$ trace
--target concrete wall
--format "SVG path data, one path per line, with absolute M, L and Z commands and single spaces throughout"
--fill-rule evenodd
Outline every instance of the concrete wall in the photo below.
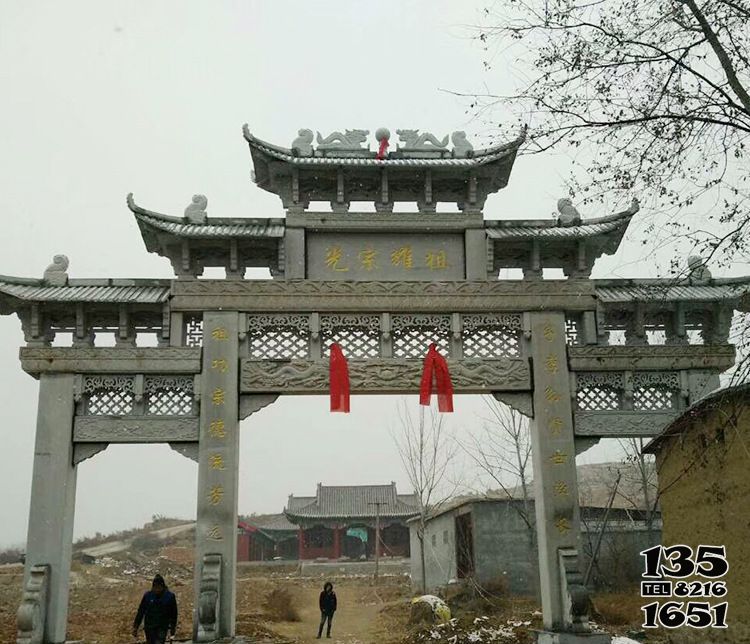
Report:
M 471 512 L 474 544 L 475 580 L 487 587 L 505 587 L 509 593 L 520 595 L 535 595 L 538 587 L 538 555 L 521 514 L 522 504 L 502 501 L 483 501 L 465 505 L 428 521 L 425 536 L 425 554 L 427 591 L 433 591 L 457 579 L 455 519 L 458 513 Z M 642 570 L 640 551 L 660 542 L 660 524 L 656 522 L 653 530 L 649 534 L 637 523 L 627 520 L 624 512 L 615 510 L 604 536 L 590 585 L 596 588 L 626 588 L 638 583 Z M 411 525 L 411 571 L 413 588 L 419 590 L 421 583 L 421 566 L 416 527 L 414 521 Z M 585 553 L 595 543 L 600 524 L 597 520 L 589 520 L 583 524 L 583 544 L 582 569 L 588 565 L 588 558 Z M 527 511 L 534 518 L 534 505 L 532 501 Z
M 428 590 L 447 585 L 452 580 L 456 578 L 455 516 L 453 512 L 449 512 L 429 521 L 426 528 L 424 543 L 425 553 L 426 585 Z M 420 544 L 417 534 L 417 528 L 418 522 L 410 522 L 410 528 L 411 576 L 413 589 L 420 590 L 422 581 L 422 566 L 420 552 Z

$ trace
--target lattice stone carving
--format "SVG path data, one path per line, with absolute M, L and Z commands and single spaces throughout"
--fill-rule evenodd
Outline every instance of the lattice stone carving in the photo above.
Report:
M 249 356 L 254 359 L 292 359 L 307 358 L 309 354 L 310 333 L 309 316 L 296 314 L 266 314 L 248 316 L 248 336 Z
M 184 320 L 184 342 L 185 346 L 201 346 L 203 339 L 203 322 L 202 315 L 185 315 Z
M 592 411 L 615 410 L 621 408 L 621 397 L 624 386 L 624 378 L 621 372 L 577 372 L 576 377 L 576 409 Z
M 380 319 L 378 315 L 354 314 L 333 314 L 320 316 L 321 337 L 325 355 L 329 355 L 331 343 L 338 343 L 347 358 L 374 358 L 380 356 Z
M 439 351 L 445 355 L 450 355 L 451 315 L 409 314 L 407 315 L 393 315 L 391 319 L 391 329 L 393 352 L 395 358 L 420 358 L 425 356 L 430 344 L 434 342 Z
M 516 357 L 520 352 L 520 336 L 522 332 L 522 316 L 518 314 L 463 314 L 462 319 L 463 356 L 467 358 L 483 358 Z
M 147 376 L 144 381 L 144 389 L 146 404 L 146 413 L 154 415 L 191 415 L 193 411 L 194 389 L 194 380 L 192 376 Z
M 633 409 L 641 411 L 654 411 L 675 408 L 677 395 L 680 389 L 680 380 L 677 372 L 638 372 L 633 375 Z
M 85 376 L 83 380 L 82 393 L 86 395 L 86 413 L 92 415 L 105 415 L 120 416 L 132 413 L 135 400 L 135 377 L 120 375 L 97 375 L 95 376 Z

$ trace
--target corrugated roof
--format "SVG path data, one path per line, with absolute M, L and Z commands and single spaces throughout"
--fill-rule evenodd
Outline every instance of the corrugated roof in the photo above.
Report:
M 16 282 L 13 278 L 5 278 L 0 276 L 0 293 L 25 301 L 70 302 L 142 303 L 159 303 L 164 302 L 169 298 L 170 288 L 167 284 L 162 286 L 112 283 L 103 285 L 99 284 L 89 285 L 72 283 L 66 286 L 53 286 L 47 285 L 41 280 L 34 284 Z
M 401 167 L 474 167 L 493 162 L 516 152 L 525 137 L 521 136 L 514 141 L 490 148 L 474 151 L 473 157 L 451 158 L 394 158 L 390 156 L 381 160 L 375 158 L 375 151 L 372 156 L 350 157 L 324 156 L 295 156 L 291 150 L 274 145 L 252 136 L 246 124 L 243 128 L 244 137 L 251 146 L 276 159 L 298 166 L 334 165 L 339 166 Z M 331 155 L 335 154 L 335 150 L 325 151 Z
M 750 289 L 750 283 L 746 282 L 722 283 L 714 283 L 703 285 L 677 284 L 673 281 L 654 282 L 650 283 L 596 286 L 596 294 L 603 303 L 610 303 L 627 302 L 635 300 L 646 301 L 716 301 L 739 298 Z
M 318 486 L 318 495 L 306 504 L 298 504 L 294 496 L 290 496 L 289 504 L 286 510 L 287 515 L 314 518 L 370 518 L 376 515 L 376 503 L 380 503 L 380 515 L 384 517 L 411 516 L 417 512 L 416 499 L 413 495 L 397 495 L 395 484 L 389 485 L 341 486 Z

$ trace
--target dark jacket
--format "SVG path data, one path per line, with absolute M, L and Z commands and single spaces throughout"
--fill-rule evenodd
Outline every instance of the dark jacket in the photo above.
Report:
M 174 635 L 177 623 L 177 605 L 175 595 L 166 588 L 160 596 L 152 591 L 147 591 L 143 596 L 134 621 L 133 627 L 136 629 L 140 626 L 141 621 L 145 619 L 144 625 L 146 629 L 153 629 L 168 630 Z
M 320 594 L 319 603 L 320 609 L 322 613 L 333 614 L 337 607 L 337 601 L 335 592 L 327 593 L 323 590 Z

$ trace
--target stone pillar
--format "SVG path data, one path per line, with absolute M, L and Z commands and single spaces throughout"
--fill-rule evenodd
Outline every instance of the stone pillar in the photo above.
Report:
M 535 506 L 539 558 L 540 586 L 543 610 L 543 621 L 545 628 L 554 631 L 572 631 L 568 598 L 564 597 L 560 550 L 568 554 L 573 548 L 580 554 L 580 525 L 575 458 L 574 433 L 566 350 L 565 317 L 562 312 L 531 313 L 531 353 L 533 365 L 534 398 L 534 417 L 531 423 L 531 436 L 533 455 Z
M 58 644 L 66 642 L 70 567 L 71 563 L 77 469 L 73 464 L 74 374 L 40 374 L 40 376 L 39 396 L 30 509 L 26 550 L 24 585 L 26 589 L 33 566 L 47 566 L 48 572 L 47 598 L 45 619 L 43 640 L 44 644 Z
M 203 348 L 200 396 L 199 471 L 198 480 L 195 579 L 194 640 L 199 641 L 213 641 L 207 637 L 215 633 L 216 637 L 233 637 L 235 628 L 235 591 L 238 517 L 237 512 L 239 448 L 238 341 L 238 312 L 205 312 L 203 319 Z

